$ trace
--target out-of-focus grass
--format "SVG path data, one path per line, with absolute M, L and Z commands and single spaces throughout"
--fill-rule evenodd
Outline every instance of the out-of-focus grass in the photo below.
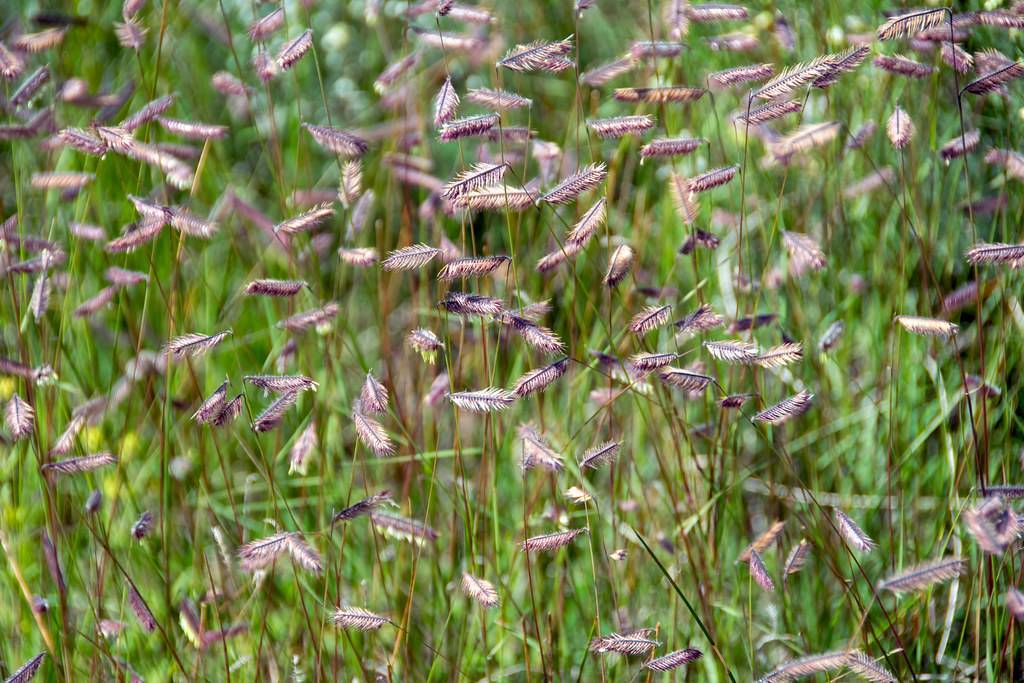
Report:
M 494 46 L 468 56 L 426 47 L 399 108 L 382 110 L 372 82 L 387 64 L 417 47 L 400 3 L 286 3 L 288 21 L 271 46 L 313 27 L 315 51 L 264 87 L 255 76 L 246 25 L 276 4 L 150 2 L 140 16 L 150 33 L 139 55 L 118 47 L 112 28 L 121 11 L 114 3 L 78 2 L 61 9 L 89 18 L 57 48 L 27 60 L 51 65 L 56 85 L 77 76 L 98 92 L 136 83 L 126 115 L 154 96 L 178 93 L 170 116 L 231 126 L 230 136 L 207 145 L 191 192 L 165 191 L 161 173 L 113 154 L 99 159 L 25 140 L 2 143 L 1 215 L 18 214 L 17 232 L 56 240 L 69 255 L 47 313 L 38 324 L 26 312 L 34 277 L 6 274 L 0 298 L 0 355 L 54 368 L 59 380 L 42 387 L 0 377 L 0 398 L 17 392 L 37 409 L 37 433 L 0 451 L 0 524 L 10 551 L 3 565 L 0 661 L 6 674 L 47 645 L 14 573 L 51 607 L 40 619 L 56 646 L 41 672 L 45 680 L 110 680 L 125 662 L 145 680 L 370 679 L 378 673 L 394 680 L 627 680 L 641 676 L 640 659 L 587 653 L 592 636 L 640 626 L 657 627 L 658 654 L 692 645 L 707 655 L 678 678 L 719 681 L 760 676 L 788 658 L 849 647 L 863 649 L 906 681 L 923 674 L 996 680 L 1019 676 L 1018 637 L 1000 597 L 1018 578 L 1016 551 L 984 557 L 958 519 L 983 476 L 993 483 L 1020 482 L 1020 279 L 1014 270 L 968 267 L 961 254 L 976 240 L 1016 242 L 1022 207 L 1016 181 L 981 160 L 988 147 L 1019 148 L 1021 93 L 965 101 L 966 128 L 982 132 L 980 151 L 946 166 L 936 149 L 960 132 L 953 75 L 936 54 L 916 55 L 939 68 L 922 82 L 895 78 L 866 63 L 828 91 L 810 90 L 803 112 L 777 125 L 784 133 L 801 122 L 840 121 L 840 139 L 783 167 L 762 169 L 763 143 L 730 122 L 747 91 L 726 89 L 686 106 L 638 107 L 657 116 L 657 134 L 704 136 L 710 143 L 688 158 L 639 164 L 639 141 L 589 138 L 582 119 L 634 112 L 609 96 L 614 86 L 702 83 L 710 71 L 756 62 L 788 65 L 846 47 L 846 35 L 873 31 L 891 7 L 877 3 L 750 3 L 751 21 L 692 26 L 681 57 L 648 63 L 600 90 L 576 85 L 572 71 L 553 76 L 496 71 L 493 61 L 514 44 L 575 34 L 582 69 L 619 57 L 634 40 L 667 38 L 660 5 L 604 2 L 576 17 L 569 2 L 527 1 L 495 7 Z M 304 121 L 356 130 L 413 116 L 422 141 L 409 152 L 433 160 L 433 174 L 445 181 L 476 159 L 479 142 L 439 143 L 430 124 L 433 97 L 447 67 L 461 95 L 474 86 L 502 87 L 533 98 L 533 108 L 507 113 L 502 125 L 525 125 L 566 152 L 565 173 L 591 160 L 608 162 L 608 239 L 628 241 L 638 252 L 634 275 L 612 293 L 600 286 L 610 249 L 598 238 L 567 266 L 543 277 L 533 267 L 590 204 L 424 221 L 417 211 L 427 192 L 397 183 L 382 158 L 399 147 L 395 135 L 374 142 L 364 161 L 364 183 L 377 194 L 369 223 L 351 243 L 343 242 L 349 212 L 341 208 L 327 227 L 331 248 L 314 256 L 304 235 L 286 252 L 224 205 L 230 190 L 278 221 L 298 213 L 293 191 L 336 188 L 340 169 L 299 126 Z M 511 254 L 510 275 L 453 286 L 504 298 L 508 306 L 551 298 L 554 310 L 543 320 L 565 340 L 572 369 L 546 392 L 487 419 L 421 401 L 436 374 L 447 366 L 454 390 L 506 385 L 546 360 L 497 325 L 441 314 L 435 272 L 391 273 L 342 265 L 333 251 L 342 244 L 389 249 L 444 237 L 469 254 Z M 76 440 L 75 454 L 109 451 L 121 457 L 118 468 L 47 484 L 37 471 L 77 405 L 110 392 L 138 351 L 158 351 L 172 335 L 231 328 L 232 338 L 203 357 L 146 377 Z M 743 336 L 767 348 L 786 336 L 804 343 L 804 360 L 779 372 L 715 365 L 692 339 L 675 340 L 670 327 L 639 340 L 624 329 L 644 305 L 669 302 L 677 319 L 701 301 L 727 317 L 776 312 L 778 321 Z M 714 389 L 695 399 L 653 381 L 650 394 L 630 390 L 602 409 L 589 394 L 619 384 L 597 370 L 590 350 L 626 356 L 651 349 L 680 351 L 682 366 L 703 360 L 728 392 L 760 394 L 740 412 L 721 411 Z M 290 336 L 275 326 L 282 318 L 334 299 L 342 313 L 326 330 L 298 335 L 296 354 L 284 369 L 319 381 L 273 432 L 255 436 L 246 423 L 270 401 L 241 381 L 246 374 L 271 373 Z M 166 232 L 134 253 L 115 256 L 68 233 L 72 220 L 100 224 L 111 238 L 137 217 L 126 194 L 158 197 L 220 220 L 220 232 L 208 242 Z M 717 250 L 676 256 L 690 230 L 675 214 L 665 185 L 670 168 L 685 176 L 727 164 L 744 164 L 745 176 L 702 197 L 698 225 L 723 239 Z M 315 577 L 283 559 L 258 583 L 222 555 L 277 530 L 300 530 L 324 556 L 327 568 Z M 404 513 L 439 530 L 439 541 L 419 547 L 377 534 L 365 518 L 332 529 L 331 512 L 386 488 Z M 399 445 L 398 456 L 379 460 L 357 443 L 349 415 L 367 370 L 385 379 L 394 403 L 382 422 Z M 874 585 L 898 568 L 953 553 L 967 557 L 969 570 L 958 582 L 915 597 L 874 599 Z M 897 314 L 936 315 L 941 296 L 977 276 L 992 292 L 954 317 L 962 333 L 948 344 L 899 332 Z M 196 426 L 189 415 L 225 378 L 247 397 L 242 419 L 225 431 Z M 532 419 L 566 458 L 564 473 L 521 472 L 516 425 Z M 918 136 L 901 156 L 879 130 L 860 151 L 843 151 L 845 136 L 868 120 L 883 124 L 898 103 L 914 118 Z M 787 521 L 781 540 L 764 553 L 778 590 L 764 594 L 734 558 L 776 518 Z M 828 254 L 827 268 L 799 279 L 788 277 L 780 229 L 813 234 Z M 178 625 L 180 602 L 214 596 L 200 608 L 209 630 L 247 622 L 247 632 L 199 652 Z M 113 304 L 87 320 L 71 316 L 74 308 L 105 285 L 102 272 L 112 264 L 149 273 L 149 284 L 120 290 Z M 812 410 L 784 427 L 766 430 L 748 417 L 802 387 L 816 394 Z M 32 172 L 85 169 L 97 178 L 71 202 L 29 187 Z M 327 616 L 339 604 L 386 613 L 396 624 L 368 634 L 336 632 Z M 869 555 L 850 556 L 829 522 L 833 504 L 845 509 L 880 545 Z M 255 277 L 304 278 L 311 286 L 294 300 L 260 300 L 240 292 Z M 525 555 L 518 547 L 524 537 L 582 525 L 591 532 L 556 554 Z M 403 342 L 413 326 L 433 328 L 447 344 L 437 366 L 425 365 Z M 1003 391 L 982 410 L 979 394 L 971 395 L 982 453 L 977 455 L 959 365 Z M 494 582 L 503 601 L 494 611 L 475 606 L 458 590 L 463 570 Z M 289 474 L 288 450 L 312 419 L 321 441 L 306 475 Z M 614 467 L 581 473 L 574 463 L 586 448 L 614 437 L 625 445 Z M 1020 55 L 1018 32 L 978 26 L 965 46 Z M 763 44 L 749 55 L 713 51 L 705 38 L 735 29 L 756 33 Z M 230 107 L 209 82 L 224 69 L 251 86 L 246 107 Z M 859 198 L 843 198 L 843 188 L 886 165 L 896 172 L 894 183 Z M 135 582 L 161 627 L 144 633 L 129 610 L 125 572 Z M 802 537 L 813 546 L 807 567 L 781 587 L 783 559 Z M 632 529 L 642 535 L 719 646 L 720 658 Z M 62 601 L 41 550 L 44 533 L 54 540 L 68 587 Z M 94 111 L 57 102 L 57 126 L 87 126 Z M 770 33 L 775 9 L 794 27 L 797 47 L 786 52 Z M 1003 193 L 1004 208 L 969 220 L 962 203 Z M 7 8 L 8 33 L 44 8 L 29 3 Z M 153 534 L 135 542 L 129 528 L 144 509 L 157 517 Z M 817 340 L 837 320 L 847 331 L 833 351 L 818 352 Z M 413 22 L 426 30 L 460 31 L 459 24 L 427 14 Z M 714 218 L 713 209 L 738 214 L 746 202 L 743 234 Z M 99 636 L 101 618 L 127 624 L 117 638 Z M 583 506 L 565 498 L 568 486 L 584 488 L 594 499 Z M 93 488 L 105 495 L 98 515 L 82 511 Z M 139 131 L 140 138 L 173 142 L 155 123 Z M 743 273 L 760 284 L 746 292 L 733 279 L 742 256 Z M 645 298 L 640 286 L 672 288 L 659 298 Z M 28 258 L 8 243 L 6 259 Z M 875 43 L 876 53 L 910 49 Z M 54 99 L 51 83 L 35 105 Z M 507 178 L 524 181 L 519 162 Z

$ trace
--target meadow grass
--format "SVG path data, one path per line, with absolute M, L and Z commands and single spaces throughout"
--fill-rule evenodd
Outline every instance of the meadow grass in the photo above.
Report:
M 25 54 L 23 74 L 4 81 L 6 102 L 35 67 L 49 65 L 50 79 L 24 107 L 5 106 L 0 164 L 0 218 L 6 218 L 0 260 L 0 400 L 35 410 L 27 434 L 15 440 L 17 418 L 0 431 L 1 675 L 44 653 L 39 680 L 751 680 L 770 674 L 906 680 L 1017 680 L 1023 674 L 1011 590 L 1020 580 L 1016 514 L 985 500 L 985 487 L 1021 483 L 1021 280 L 1014 262 L 970 264 L 964 252 L 980 243 L 1018 243 L 1023 175 L 1020 148 L 1021 84 L 1009 80 L 1006 93 L 957 95 L 984 73 L 977 53 L 992 48 L 1019 59 L 1021 8 L 956 4 L 954 12 L 1005 12 L 966 22 L 962 44 L 978 68 L 956 75 L 932 43 L 877 39 L 875 31 L 898 6 L 880 2 L 748 2 L 746 19 L 697 22 L 673 37 L 669 1 L 492 3 L 493 24 L 473 24 L 404 2 L 146 2 L 131 21 L 148 30 L 138 51 L 119 45 L 114 26 L 129 22 L 118 4 L 82 0 L 61 6 L 62 18 L 33 1 L 4 8 L 3 44 L 76 16 L 60 44 Z M 59 130 L 90 127 L 113 100 L 106 127 L 173 92 L 166 118 L 226 126 L 225 136 L 189 141 L 150 119 L 125 144 L 170 143 L 185 183 L 133 152 L 90 155 L 53 141 Z M 865 61 L 826 89 L 811 85 L 760 81 L 710 88 L 709 73 L 768 62 L 780 71 L 860 44 L 871 47 Z M 440 141 L 433 102 L 447 76 L 461 100 L 455 118 L 488 113 L 468 91 L 499 88 L 531 99 L 529 106 L 503 111 L 491 137 Z M 523 210 L 447 211 L 439 189 L 477 162 L 506 165 L 501 183 L 531 191 Z M 281 6 L 283 24 L 264 39 L 268 56 L 312 28 L 310 51 L 263 83 L 252 62 L 261 49 L 246 29 Z M 682 41 L 677 57 L 635 58 L 631 70 L 595 88 L 581 74 L 626 55 L 637 41 Z M 104 247 L 141 218 L 132 195 L 178 221 L 129 252 Z M 602 197 L 606 216 L 578 252 L 540 273 L 537 260 L 569 248 L 568 233 Z M 574 172 L 603 162 L 608 176 L 566 204 L 537 200 Z M 615 88 L 672 86 L 710 89 L 692 102 L 616 101 Z M 496 65 L 516 45 L 566 39 L 533 73 Z M 241 394 L 240 415 L 223 426 L 197 423 L 192 414 L 227 380 L 224 403 Z M 107 285 L 110 266 L 145 274 L 92 314 L 74 312 Z M 329 152 L 304 124 L 341 128 L 367 141 L 367 151 Z M 769 103 L 769 94 L 800 104 L 775 121 L 748 127 L 733 117 Z M 442 250 L 419 268 L 382 268 L 389 252 L 420 243 Z M 705 140 L 688 155 L 642 158 L 640 147 L 665 136 Z M 554 332 L 564 351 L 537 350 L 537 327 L 507 314 L 549 300 L 535 323 Z M 460 316 L 451 291 L 494 297 L 504 313 Z M 630 356 L 676 353 L 670 364 L 697 377 L 633 371 Z M 901 53 L 931 68 L 915 79 L 872 65 L 875 56 Z M 73 474 L 53 473 L 53 462 L 106 452 L 117 464 Z M 304 281 L 291 297 L 252 296 L 243 291 L 255 279 Z M 38 188 L 40 172 L 92 173 L 81 191 Z M 708 303 L 722 325 L 679 335 L 673 323 Z M 333 210 L 317 227 L 271 228 L 327 200 Z M 243 377 L 297 375 L 316 383 L 293 395 Z M 451 281 L 436 278 L 453 250 L 466 257 L 508 255 L 507 262 L 461 264 Z M 704 655 L 664 674 L 645 662 L 690 647 Z M 407 342 L 414 328 L 431 330 L 443 344 L 432 361 Z M 689 198 L 692 178 L 735 165 L 736 176 Z M 978 130 L 978 147 L 945 162 L 939 148 Z M 633 134 L 605 140 L 587 121 L 650 114 L 655 125 L 619 120 L 595 128 Z M 281 321 L 335 302 L 319 323 L 286 330 Z M 182 335 L 224 333 L 183 354 L 167 352 Z M 10 132 L 50 106 L 54 121 L 25 137 Z M 67 257 L 35 268 L 32 236 Z M 224 70 L 246 85 L 244 94 L 224 95 L 212 77 Z M 340 259 L 338 248 L 377 250 L 368 268 Z M 380 74 L 414 51 L 420 60 L 386 84 Z M 973 281 L 978 289 L 952 310 L 943 298 Z M 733 31 L 755 40 L 744 53 L 722 45 Z M 76 222 L 102 227 L 99 242 L 75 234 Z M 338 184 L 351 186 L 357 157 L 362 183 L 342 202 Z M 878 128 L 856 148 L 848 142 L 867 123 Z M 517 385 L 522 376 L 565 357 L 568 361 Z M 385 490 L 387 500 L 334 515 Z M 616 287 L 605 286 L 610 263 L 621 267 Z M 516 126 L 531 130 L 532 145 L 515 139 Z M 283 395 L 280 417 L 260 415 Z M 43 277 L 50 300 L 32 295 Z M 873 190 L 856 185 L 882 171 Z M 720 399 L 751 393 L 728 409 Z

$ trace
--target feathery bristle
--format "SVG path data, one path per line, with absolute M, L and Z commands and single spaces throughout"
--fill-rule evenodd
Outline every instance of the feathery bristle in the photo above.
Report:
M 760 554 L 755 550 L 751 550 L 749 555 L 748 566 L 750 574 L 758 585 L 767 592 L 773 592 L 775 587 L 770 575 L 761 558 Z
M 548 365 L 528 372 L 518 379 L 511 392 L 521 398 L 543 391 L 567 372 L 570 358 L 564 358 Z
M 372 248 L 345 248 L 343 247 L 338 249 L 338 255 L 343 262 L 350 265 L 361 267 L 368 267 L 378 261 L 378 254 L 376 249 Z
M 59 28 L 50 28 L 37 32 L 20 34 L 13 39 L 12 45 L 16 50 L 33 54 L 41 52 L 60 45 L 63 41 L 67 32 L 66 26 Z
M 940 24 L 945 20 L 947 8 L 937 8 L 908 13 L 892 17 L 877 29 L 878 39 L 884 41 L 908 37 Z
M 339 185 L 338 197 L 343 206 L 348 208 L 358 200 L 363 195 L 362 184 L 362 163 L 358 158 L 348 160 L 342 165 L 341 178 Z
M 678 368 L 664 368 L 659 373 L 659 379 L 666 384 L 679 388 L 689 393 L 696 393 L 704 391 L 710 384 L 714 382 L 714 377 L 689 370 Z
M 314 574 L 320 574 L 323 570 L 323 560 L 319 554 L 303 537 L 301 533 L 293 532 L 288 535 L 286 544 L 286 548 L 293 561 L 301 568 Z
M 303 123 L 302 125 L 322 148 L 341 156 L 354 157 L 360 157 L 365 154 L 368 149 L 368 142 L 357 135 L 341 129 L 325 126 Z
M 397 270 L 401 271 L 418 269 L 424 266 L 440 253 L 439 249 L 422 244 L 416 244 L 395 250 L 389 253 L 382 263 L 382 267 L 386 270 Z
M 486 413 L 504 410 L 508 408 L 515 402 L 517 395 L 499 387 L 489 387 L 484 389 L 472 391 L 452 392 L 446 393 L 447 397 L 452 404 L 466 411 L 476 413 Z
M 501 322 L 512 327 L 529 346 L 548 353 L 558 353 L 564 350 L 565 345 L 554 331 L 519 316 L 510 314 L 502 317 Z
M 812 87 L 827 88 L 835 84 L 843 74 L 851 72 L 857 68 L 867 57 L 871 51 L 870 45 L 853 46 L 842 53 L 832 55 L 833 59 L 828 71 L 812 82 Z
M 639 372 L 650 372 L 664 367 L 671 364 L 679 355 L 675 353 L 637 353 L 629 358 L 629 364 Z
M 724 409 L 737 409 L 746 404 L 746 402 L 757 395 L 748 393 L 746 394 L 734 394 L 728 395 L 719 400 L 719 405 Z
M 810 548 L 809 543 L 802 538 L 799 543 L 791 550 L 786 559 L 783 571 L 783 580 L 785 584 L 789 576 L 798 572 L 803 568 L 807 561 Z
M 699 211 L 699 204 L 693 191 L 690 187 L 689 180 L 676 173 L 670 173 L 668 177 L 669 189 L 677 215 L 688 225 L 692 225 L 696 221 Z
M 802 345 L 799 343 L 784 343 L 761 353 L 755 358 L 754 363 L 765 368 L 770 368 L 781 367 L 801 360 L 803 356 L 802 353 Z
M 436 541 L 439 537 L 438 531 L 418 520 L 392 515 L 385 514 L 374 511 L 369 515 L 375 528 L 379 527 L 382 531 L 402 540 L 419 544 Z
M 1014 11 L 1002 10 L 995 10 L 979 12 L 977 16 L 978 23 L 985 26 L 991 26 L 1010 29 L 1020 29 L 1024 28 L 1024 16 L 1021 14 L 1018 6 Z
M 480 136 L 487 133 L 498 124 L 499 118 L 498 114 L 487 114 L 458 119 L 452 119 L 442 125 L 439 134 L 439 140 L 448 142 L 468 137 Z
M 687 183 L 688 190 L 693 193 L 700 193 L 723 185 L 731 181 L 735 176 L 739 170 L 739 166 L 728 166 L 711 170 L 689 179 Z
M 826 265 L 826 258 L 817 241 L 807 234 L 784 231 L 782 233 L 784 245 L 789 255 L 789 268 L 792 275 L 799 278 L 807 272 L 822 270 Z
M 751 364 L 757 361 L 758 349 L 754 344 L 735 340 L 723 340 L 721 341 L 704 341 L 703 346 L 710 355 L 716 359 L 724 362 L 742 364 Z
M 646 637 L 652 629 L 639 629 L 628 633 L 611 633 L 605 636 L 595 637 L 591 642 L 589 648 L 591 652 L 603 654 L 612 652 L 621 654 L 637 656 L 647 655 L 661 644 Z
M 456 206 L 468 208 L 474 210 L 498 210 L 523 211 L 533 205 L 536 195 L 526 188 L 503 185 L 496 185 L 488 187 L 482 187 L 471 190 L 460 196 L 453 202 Z
M 441 281 L 449 281 L 469 277 L 482 277 L 490 274 L 502 266 L 511 262 L 511 257 L 501 255 L 499 256 L 458 258 L 448 262 L 438 273 L 437 279 Z
M 241 570 L 251 572 L 267 568 L 281 555 L 288 551 L 288 545 L 292 532 L 284 532 L 251 542 L 239 547 L 237 553 Z
M 81 189 L 94 180 L 94 174 L 88 173 L 66 172 L 50 172 L 46 173 L 33 173 L 30 180 L 31 186 L 36 189 L 53 189 L 70 190 Z
M 287 235 L 291 235 L 312 230 L 320 225 L 334 214 L 333 205 L 329 202 L 324 202 L 298 215 L 281 222 L 274 226 L 274 232 Z
M 532 106 L 532 100 L 514 93 L 486 88 L 470 89 L 466 97 L 471 102 L 495 111 L 503 111 Z
M 283 8 L 278 8 L 258 20 L 251 25 L 248 30 L 249 37 L 254 41 L 262 41 L 282 27 L 285 21 L 285 14 Z
M 862 552 L 869 552 L 877 546 L 874 541 L 862 530 L 860 526 L 841 510 L 834 508 L 834 515 L 836 524 L 839 531 L 848 544 L 852 547 Z
M 387 617 L 379 615 L 359 607 L 340 607 L 332 613 L 331 620 L 334 625 L 340 628 L 364 631 L 377 630 L 390 621 Z
M 165 130 L 174 135 L 192 140 L 222 139 L 228 132 L 227 126 L 192 122 L 160 116 L 156 120 Z
M 248 282 L 244 291 L 246 295 L 254 296 L 290 297 L 300 292 L 303 288 L 308 286 L 305 281 L 297 280 L 288 280 L 260 279 Z
M 621 88 L 614 91 L 613 96 L 616 100 L 633 103 L 686 103 L 698 100 L 705 94 L 706 90 L 701 88 L 692 88 L 680 86 L 665 86 L 653 88 Z
M 129 582 L 127 587 L 128 591 L 128 601 L 141 627 L 147 632 L 151 633 L 155 631 L 157 627 L 157 623 L 155 618 L 147 603 L 138 592 L 133 584 Z
M 564 57 L 572 51 L 572 35 L 562 40 L 554 42 L 545 42 L 541 41 L 515 46 L 502 59 L 497 62 L 497 66 L 520 72 L 538 71 L 557 72 L 561 71 L 572 66 L 572 62 Z
M 502 178 L 509 167 L 503 163 L 497 164 L 479 163 L 461 173 L 443 187 L 441 194 L 446 200 L 454 202 L 467 193 L 479 188 L 495 185 L 501 182 Z
M 810 408 L 814 395 L 806 391 L 800 391 L 799 393 L 780 402 L 755 415 L 753 421 L 765 422 L 775 425 L 779 425 L 803 414 Z
M 790 681 L 824 672 L 836 671 L 847 665 L 848 657 L 846 651 L 837 651 L 804 657 L 786 662 L 762 678 L 758 679 L 758 683 L 774 683 L 780 681 Z
M 972 56 L 957 44 L 946 41 L 941 44 L 940 55 L 944 62 L 959 73 L 963 74 L 969 72 L 974 66 L 974 60 Z
M 896 106 L 887 123 L 886 132 L 893 146 L 897 149 L 904 149 L 915 134 L 915 126 L 907 113 L 901 107 Z
M 613 288 L 625 279 L 629 272 L 632 266 L 635 254 L 634 250 L 628 245 L 619 245 L 612 253 L 609 258 L 608 268 L 602 281 L 606 287 Z
M 224 407 L 227 395 L 227 390 L 229 382 L 225 381 L 205 400 L 191 417 L 192 420 L 199 424 L 207 424 L 220 414 Z
M 588 70 L 581 74 L 580 78 L 580 82 L 593 88 L 597 88 L 606 84 L 612 80 L 633 70 L 636 65 L 636 59 L 630 54 L 613 61 Z
M 1024 261 L 1024 244 L 986 243 L 978 243 L 965 253 L 966 261 L 972 265 L 996 263 L 1008 264 L 1012 268 L 1019 268 Z
M 628 326 L 629 331 L 639 336 L 645 335 L 654 330 L 668 323 L 671 307 L 669 304 L 664 306 L 654 306 L 648 307 L 633 317 Z
M 929 336 L 950 337 L 956 334 L 958 330 L 958 326 L 954 323 L 944 320 L 932 318 L 913 316 L 899 315 L 894 318 L 904 329 L 914 334 Z
M 769 149 L 774 158 L 786 164 L 793 155 L 826 145 L 837 137 L 841 124 L 835 121 L 804 125 L 795 130 L 784 137 L 769 144 Z
M 243 381 L 265 391 L 273 393 L 286 393 L 310 390 L 316 391 L 320 385 L 310 378 L 299 375 L 249 375 L 243 377 Z
M 1011 81 L 1024 77 L 1024 64 L 1019 61 L 1014 61 L 979 77 L 965 86 L 963 91 L 978 95 L 984 95 L 998 90 Z
M 431 331 L 424 328 L 418 328 L 411 331 L 407 337 L 407 341 L 410 347 L 422 355 L 430 362 L 433 362 L 434 357 L 438 351 L 444 348 L 444 343 Z
M 390 491 L 384 491 L 368 497 L 336 513 L 332 518 L 332 523 L 348 521 L 364 515 L 368 515 L 376 508 L 385 503 L 394 503 Z
M 936 584 L 950 580 L 966 572 L 966 562 L 960 558 L 949 558 L 938 561 L 919 565 L 892 576 L 879 583 L 879 589 L 899 593 L 915 592 L 924 590 Z
M 1004 552 L 1009 545 L 1019 537 L 1021 529 L 1020 521 L 1015 511 L 1005 505 L 1001 498 L 988 498 L 979 506 L 964 511 L 963 517 L 969 531 L 983 551 L 990 554 L 999 554 Z
M 788 96 L 802 86 L 812 82 L 831 72 L 836 62 L 836 55 L 824 55 L 816 58 L 810 62 L 793 65 L 773 77 L 751 95 L 751 99 L 774 100 Z
M 761 64 L 740 66 L 711 73 L 707 77 L 710 84 L 723 88 L 742 83 L 762 81 L 770 77 L 774 72 L 773 64 Z
M 33 657 L 11 674 L 5 681 L 5 683 L 27 683 L 35 677 L 43 662 L 47 654 L 46 652 L 41 652 Z
M 14 392 L 8 402 L 5 411 L 5 422 L 11 438 L 17 441 L 30 435 L 33 430 L 35 413 L 32 407 L 21 398 L 18 394 Z
M 517 429 L 517 433 L 522 443 L 522 467 L 525 471 L 539 465 L 550 471 L 558 472 L 563 469 L 561 455 L 552 448 L 537 430 L 534 425 L 529 423 L 520 425 Z
M 703 657 L 703 652 L 695 648 L 685 648 L 687 649 L 678 650 L 652 660 L 644 664 L 644 668 L 654 671 L 661 672 L 666 672 L 674 670 L 691 662 L 696 661 Z
M 449 290 L 447 298 L 439 302 L 440 306 L 450 313 L 461 315 L 495 316 L 500 314 L 504 308 L 504 302 L 500 299 L 483 295 L 469 294 Z
M 748 15 L 747 8 L 739 5 L 720 3 L 703 3 L 699 4 L 687 4 L 683 10 L 689 20 L 699 23 L 747 19 Z
M 877 67 L 890 73 L 917 79 L 926 79 L 934 73 L 934 68 L 899 54 L 893 55 L 879 55 L 874 59 L 873 64 Z
M 306 474 L 309 462 L 309 456 L 319 445 L 316 428 L 316 421 L 312 419 L 296 440 L 289 452 L 289 474 L 298 474 L 303 477 Z
M 398 59 L 387 66 L 378 76 L 374 82 L 374 89 L 377 93 L 382 94 L 389 88 L 398 82 L 411 70 L 418 64 L 422 56 L 421 53 L 415 51 Z
M 640 151 L 641 156 L 645 158 L 681 156 L 686 155 L 691 153 L 707 142 L 706 140 L 697 138 L 659 138 L 651 141 L 642 147 Z
M 137 53 L 143 47 L 148 30 L 136 21 L 130 19 L 123 22 L 114 22 L 115 35 L 120 45 L 125 48 L 135 50 Z
M 352 412 L 352 419 L 358 439 L 378 457 L 388 456 L 394 453 L 396 448 L 383 426 L 376 420 L 357 410 Z
M 261 413 L 256 417 L 251 426 L 252 430 L 257 433 L 261 433 L 272 430 L 279 426 L 287 410 L 297 403 L 300 391 L 290 391 L 283 394 L 273 402 Z
M 325 324 L 339 314 L 340 310 L 339 305 L 335 302 L 331 302 L 319 308 L 309 310 L 298 313 L 278 323 L 278 327 L 294 332 L 300 331 L 314 327 L 318 327 Z
M 615 459 L 621 449 L 621 443 L 616 441 L 607 441 L 584 452 L 579 464 L 580 469 L 587 468 L 595 469 Z
M 699 331 L 704 331 L 716 328 L 723 324 L 723 318 L 714 312 L 710 305 L 703 304 L 690 314 L 674 323 L 677 330 L 677 335 L 682 335 Z
M 979 285 L 975 280 L 957 288 L 943 297 L 941 309 L 943 313 L 950 313 L 958 310 L 976 302 L 979 296 L 980 290 Z
M 606 218 L 606 200 L 602 197 L 588 210 L 584 214 L 572 229 L 566 236 L 566 242 L 582 247 L 589 241 Z
M 639 41 L 633 43 L 630 47 L 630 52 L 635 59 L 670 58 L 677 57 L 682 53 L 683 47 L 682 43 L 670 41 Z
M 294 39 L 285 43 L 280 49 L 275 57 L 275 61 L 278 67 L 283 71 L 287 71 L 305 55 L 313 45 L 313 29 L 306 29 L 304 32 Z
M 597 136 L 604 139 L 613 139 L 632 134 L 641 134 L 653 128 L 655 123 L 653 117 L 649 115 L 631 115 L 608 118 L 587 120 L 586 125 Z
M 570 543 L 581 534 L 589 533 L 589 529 L 585 527 L 531 537 L 522 542 L 521 547 L 524 552 L 530 552 L 555 550 L 565 546 Z
M 388 408 L 388 394 L 387 390 L 371 373 L 367 373 L 366 379 L 361 390 L 360 398 L 363 410 L 368 413 L 381 414 L 386 412 Z
M 10 50 L 4 43 L 0 42 L 0 74 L 4 79 L 11 80 L 19 77 L 23 72 L 25 67 L 24 60 L 16 53 Z
M 742 111 L 735 113 L 734 120 L 738 123 L 750 126 L 755 126 L 772 121 L 802 110 L 803 105 L 800 101 L 792 100 L 784 100 L 780 102 L 772 102 L 752 109 L 748 112 Z
M 105 466 L 116 464 L 119 460 L 110 453 L 102 453 L 98 454 L 76 457 L 44 464 L 40 468 L 40 472 L 46 475 L 52 474 L 57 475 L 77 474 L 95 470 Z
M 464 571 L 462 578 L 461 585 L 462 589 L 466 595 L 484 607 L 489 608 L 498 606 L 499 602 L 499 598 L 498 593 L 491 583 L 483 579 L 478 578 Z
M 972 130 L 962 136 L 958 136 L 952 139 L 941 147 L 939 151 L 941 158 L 948 163 L 953 159 L 963 156 L 975 150 L 980 143 L 980 131 L 976 130 Z
M 602 162 L 583 167 L 580 171 L 566 178 L 555 187 L 540 197 L 539 201 L 551 204 L 564 204 L 572 201 L 585 192 L 595 188 L 603 182 L 607 175 L 606 165 Z
M 170 94 L 150 101 L 145 104 L 138 110 L 119 124 L 120 128 L 126 131 L 131 132 L 152 121 L 167 111 L 173 104 L 176 98 L 176 94 Z
M 873 659 L 864 653 L 858 650 L 854 650 L 847 653 L 846 658 L 846 663 L 847 667 L 861 678 L 872 683 L 895 683 L 898 681 L 893 674 L 879 664 Z

